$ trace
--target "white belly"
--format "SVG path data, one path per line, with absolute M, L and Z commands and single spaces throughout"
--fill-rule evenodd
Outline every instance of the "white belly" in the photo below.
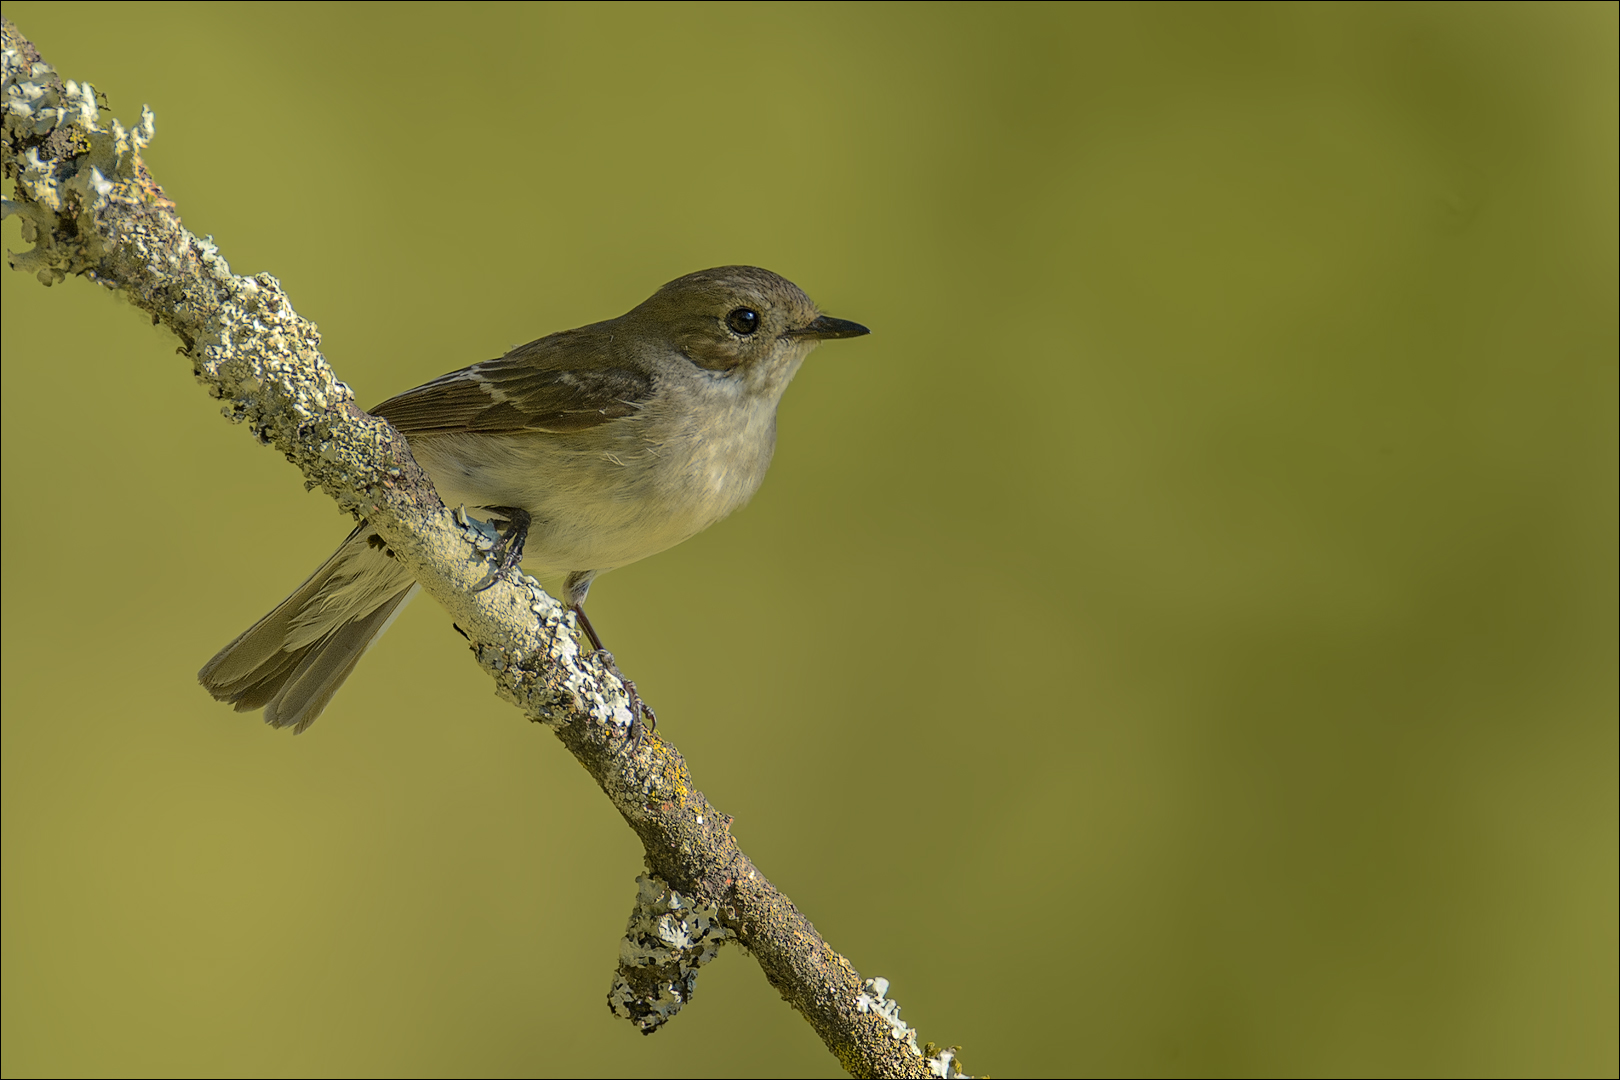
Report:
M 611 421 L 583 432 L 419 436 L 411 442 L 414 455 L 429 472 L 445 504 L 470 508 L 513 506 L 527 510 L 533 518 L 524 560 L 526 569 L 545 577 L 582 571 L 606 571 L 641 559 L 682 542 L 745 504 L 763 479 L 774 445 L 775 401 L 743 397 L 721 410 L 709 410 L 712 422 L 699 426 L 678 408 L 651 407 L 636 416 Z

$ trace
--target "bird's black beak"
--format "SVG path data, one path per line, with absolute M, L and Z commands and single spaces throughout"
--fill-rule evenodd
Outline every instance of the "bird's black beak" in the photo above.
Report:
M 871 333 L 868 328 L 858 323 L 822 315 L 805 327 L 789 331 L 789 335 L 797 337 L 805 337 L 823 340 L 863 336 Z

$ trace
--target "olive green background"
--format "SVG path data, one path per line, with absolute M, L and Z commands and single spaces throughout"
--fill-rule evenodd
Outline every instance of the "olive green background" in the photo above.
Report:
M 968 1067 L 1000 1075 L 1611 1074 L 1616 1067 L 1616 5 L 1500 6 L 95 6 L 14 2 L 5 9 L 66 77 L 92 80 L 126 124 L 156 110 L 150 165 L 194 232 L 214 235 L 237 273 L 272 272 L 322 330 L 327 357 L 366 404 L 544 333 L 621 313 L 675 275 L 733 261 L 771 267 L 873 335 L 820 348 L 784 400 L 775 469 L 750 508 L 684 546 L 598 581 L 591 613 L 749 852 L 865 975 L 884 975 L 924 1039 L 963 1044 Z M 8 1075 L 839 1075 L 836 1063 L 741 953 L 724 952 L 675 1023 L 644 1040 L 603 1006 L 641 859 L 630 833 L 554 739 L 497 700 L 439 608 L 413 604 L 309 734 L 295 738 L 213 703 L 194 683 L 201 662 L 297 584 L 350 527 L 275 454 L 221 420 L 167 334 L 88 281 L 50 288 L 7 271 L 4 286 L 4 1072 Z

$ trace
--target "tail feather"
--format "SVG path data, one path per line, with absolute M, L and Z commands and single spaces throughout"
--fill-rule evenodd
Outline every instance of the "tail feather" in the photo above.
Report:
M 218 700 L 230 703 L 241 713 L 264 707 L 266 723 L 302 732 L 319 716 L 368 648 L 383 633 L 416 590 L 415 584 L 386 551 L 372 544 L 363 522 L 325 563 L 278 606 L 215 655 L 199 672 L 199 681 Z
M 236 712 L 250 712 L 264 707 L 279 691 L 307 654 L 308 649 L 279 653 L 230 687 L 228 694 L 208 686 L 216 698 L 233 703 Z
M 275 727 L 293 727 L 295 733 L 302 732 L 320 715 L 369 647 L 387 627 L 417 588 L 413 582 L 406 590 L 393 596 L 368 616 L 345 624 L 323 640 L 302 650 L 303 659 L 291 673 L 279 676 L 282 685 L 265 706 L 265 721 Z

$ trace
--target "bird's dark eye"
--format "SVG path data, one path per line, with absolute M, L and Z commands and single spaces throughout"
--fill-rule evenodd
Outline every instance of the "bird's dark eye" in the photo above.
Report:
M 726 322 L 730 329 L 740 335 L 745 336 L 753 334 L 758 328 L 760 319 L 759 313 L 751 308 L 740 307 L 731 311 L 726 317 Z

